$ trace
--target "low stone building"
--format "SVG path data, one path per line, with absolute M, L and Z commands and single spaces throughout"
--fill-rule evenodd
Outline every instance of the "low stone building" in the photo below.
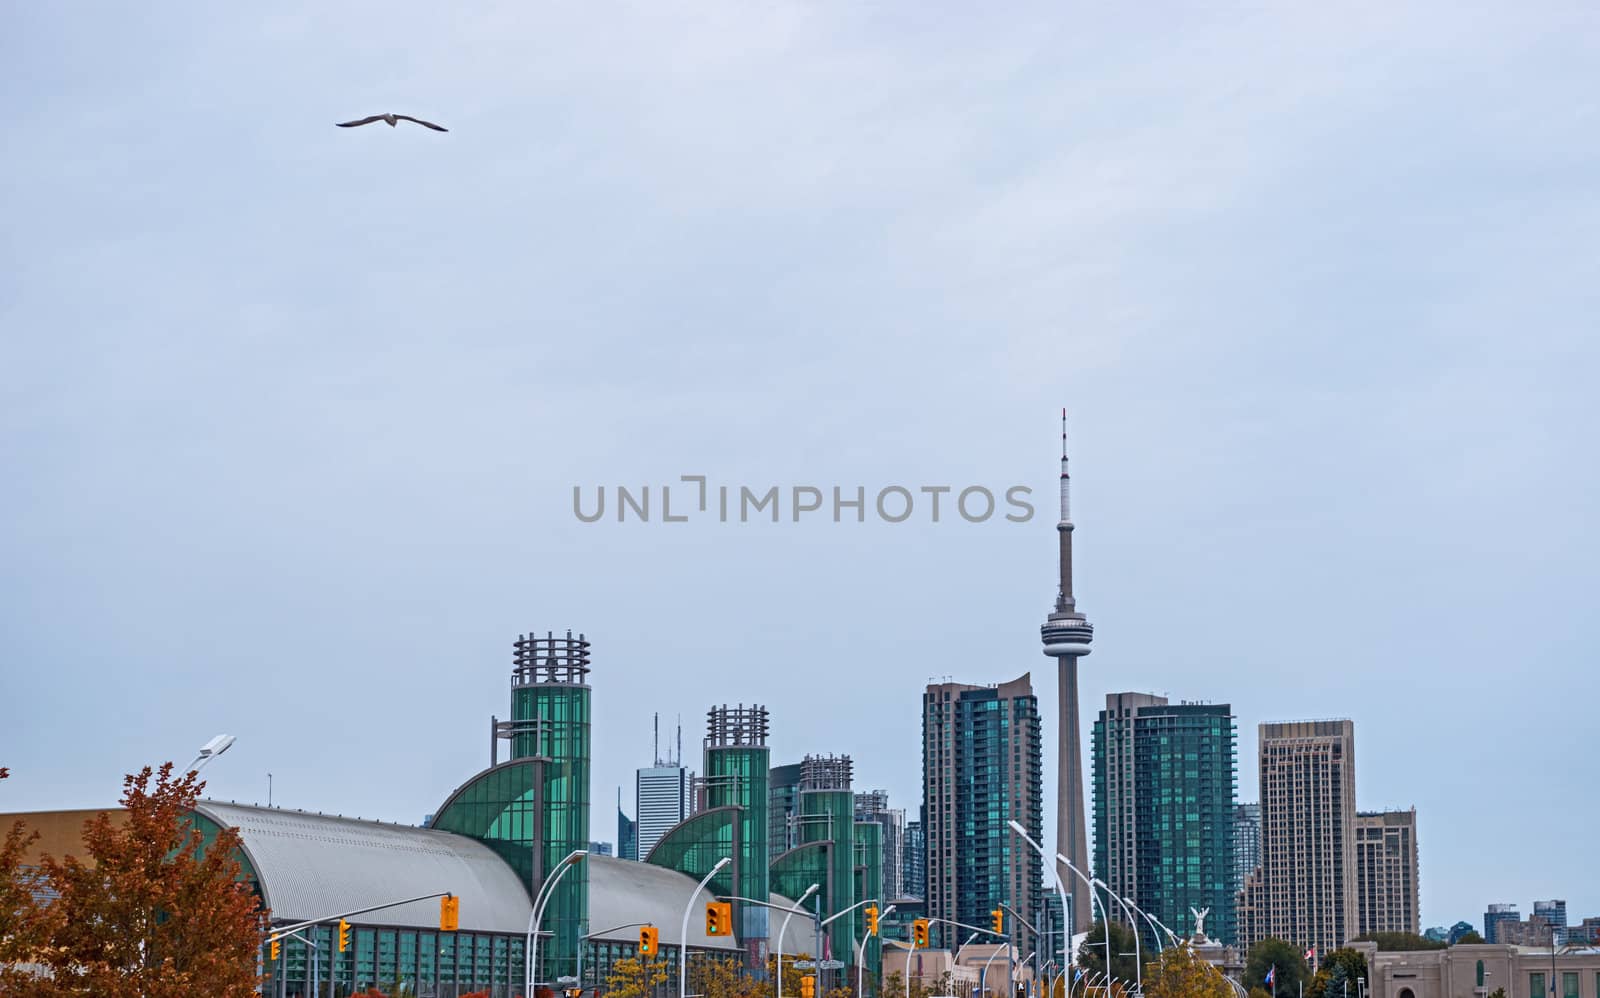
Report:
M 1406 952 L 1378 952 L 1373 942 L 1349 943 L 1367 959 L 1368 973 L 1361 998 L 1488 998 L 1503 988 L 1506 998 L 1600 998 L 1600 948 L 1573 948 L 1557 949 L 1496 944 L 1458 945 L 1446 949 Z

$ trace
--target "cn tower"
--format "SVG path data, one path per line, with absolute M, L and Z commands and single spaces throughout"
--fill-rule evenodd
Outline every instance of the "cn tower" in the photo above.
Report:
M 1079 870 L 1089 871 L 1084 806 L 1082 747 L 1078 693 L 1078 664 L 1081 657 L 1089 654 L 1094 628 L 1076 608 L 1072 586 L 1072 535 L 1074 527 L 1070 515 L 1070 488 L 1066 441 L 1066 410 L 1062 414 L 1062 448 L 1060 482 L 1060 518 L 1057 525 L 1059 544 L 1059 586 L 1055 606 L 1040 629 L 1044 654 L 1058 660 L 1059 729 L 1056 840 L 1057 852 L 1069 859 Z M 1068 885 L 1071 907 L 1070 919 L 1073 932 L 1086 931 L 1092 920 L 1091 903 L 1082 880 L 1064 867 L 1058 869 L 1063 885 Z

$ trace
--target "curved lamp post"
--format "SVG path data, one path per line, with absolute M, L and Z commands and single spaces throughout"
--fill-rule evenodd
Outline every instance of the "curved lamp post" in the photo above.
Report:
M 856 998 L 861 998 L 865 995 L 863 990 L 864 982 L 865 946 L 872 934 L 870 931 L 863 936 L 858 952 L 858 984 L 856 992 Z M 896 905 L 890 904 L 887 908 L 883 909 L 878 916 L 879 921 L 895 910 Z M 781 995 L 776 997 L 781 998 Z
M 689 918 L 696 898 L 714 876 L 725 866 L 732 862 L 732 857 L 725 856 L 718 861 L 699 883 L 689 899 L 684 912 L 680 938 L 680 998 L 687 995 L 686 979 L 687 973 L 687 939 Z M 530 994 L 527 998 L 536 998 Z
M 1117 894 L 1102 880 L 1095 878 L 1091 881 L 1105 891 L 1107 895 L 1117 902 L 1129 919 L 1131 928 L 1135 937 L 1136 983 L 1136 992 L 1142 994 L 1142 955 L 1138 923 L 1126 901 Z M 1107 936 L 1109 940 L 1109 923 L 1107 929 Z
M 1020 823 L 1013 819 L 1007 822 L 1012 831 L 1018 835 L 1039 853 L 1043 866 L 1049 870 L 1062 905 L 1063 933 L 1062 951 L 1068 963 L 1074 958 L 1070 951 L 1072 943 L 1072 918 L 1065 888 L 1055 864 L 1051 862 L 1049 852 L 1039 843 L 1032 839 Z
M 776 953 L 776 977 L 775 998 L 782 998 L 783 994 L 782 987 L 782 956 L 783 938 L 790 920 L 795 912 L 791 910 L 786 912 L 779 929 Z M 795 907 L 800 909 L 809 897 L 820 889 L 820 885 L 814 883 L 807 888 L 795 902 Z
M 1109 983 L 1112 971 L 1110 938 L 1109 917 L 1105 904 L 1100 900 L 1098 894 L 1093 885 L 1093 880 L 1081 871 L 1069 860 L 1058 852 L 1056 858 L 1084 882 L 1090 895 L 1092 904 L 1099 904 L 1101 910 L 1104 927 L 1103 937 L 1105 954 L 1105 972 Z
M 555 887 L 568 870 L 586 857 L 589 852 L 584 849 L 571 851 L 547 877 L 536 896 L 528 927 L 526 948 L 527 958 L 525 995 L 529 998 L 535 998 L 535 981 L 538 935 L 537 929 L 542 919 L 542 915 Z

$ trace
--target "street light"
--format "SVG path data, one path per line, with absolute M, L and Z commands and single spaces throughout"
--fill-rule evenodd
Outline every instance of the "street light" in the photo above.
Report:
M 712 868 L 699 883 L 690 896 L 684 912 L 680 938 L 680 998 L 687 996 L 686 978 L 687 974 L 687 939 L 690 913 L 696 898 L 714 876 L 725 866 L 732 862 L 732 856 L 725 856 L 718 860 Z M 535 998 L 530 994 L 529 998 Z
M 1058 852 L 1055 857 L 1085 883 L 1092 903 L 1091 914 L 1095 903 L 1100 905 L 1104 927 L 1105 970 L 1108 978 L 1108 984 L 1112 974 L 1111 959 L 1109 916 L 1105 904 L 1099 900 L 1098 894 L 1094 889 L 1092 880 L 1080 870 L 1069 860 Z
M 580 849 L 569 853 L 547 877 L 536 896 L 528 927 L 526 949 L 527 953 L 526 986 L 525 994 L 530 998 L 535 996 L 535 981 L 538 935 L 537 930 L 545 908 L 556 886 L 568 870 L 586 857 L 588 850 Z
M 1121 897 L 1114 892 L 1106 883 L 1098 878 L 1093 878 L 1092 883 L 1104 889 L 1107 895 L 1117 901 L 1129 918 L 1135 939 L 1136 981 L 1136 991 L 1142 994 L 1142 958 L 1138 926 L 1131 911 Z M 1106 928 L 1107 939 L 1109 940 L 1109 921 Z
M 776 956 L 777 961 L 775 998 L 782 998 L 783 994 L 782 989 L 782 948 L 787 925 L 794 914 L 793 910 L 788 910 L 785 915 L 779 929 Z M 801 908 L 806 900 L 820 889 L 820 885 L 815 883 L 807 888 L 796 901 L 795 908 Z
M 858 952 L 858 984 L 856 992 L 856 998 L 864 997 L 864 980 L 865 948 L 867 941 L 873 933 L 870 929 L 863 937 Z M 891 904 L 877 915 L 880 921 L 895 909 L 897 905 Z M 780 993 L 776 998 L 782 998 Z
M 236 740 L 234 736 L 225 734 L 219 734 L 202 746 L 196 758 L 186 769 L 190 772 L 197 772 L 207 763 L 227 750 Z
M 1062 905 L 1063 934 L 1062 951 L 1068 962 L 1072 960 L 1071 949 L 1073 913 L 1069 908 L 1066 891 L 1055 864 L 1051 862 L 1048 851 L 1039 843 L 1032 839 L 1018 821 L 1011 819 L 1008 824 L 1012 831 L 1018 835 L 1039 853 L 1043 866 L 1049 870 Z

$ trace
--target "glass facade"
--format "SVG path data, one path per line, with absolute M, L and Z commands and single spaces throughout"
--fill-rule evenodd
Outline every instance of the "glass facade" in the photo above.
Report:
M 883 861 L 884 855 L 882 842 L 884 826 L 877 821 L 862 821 L 855 824 L 856 877 L 855 902 L 874 901 L 880 912 L 892 902 L 883 896 Z M 881 971 L 881 937 L 867 937 L 863 952 L 868 981 L 875 981 Z M 863 937 L 867 929 L 862 918 L 861 932 Z
M 847 788 L 842 790 L 802 790 L 800 794 L 799 834 L 803 844 L 831 841 L 825 879 L 817 881 L 826 899 L 824 911 L 826 917 L 854 905 L 855 872 L 854 813 L 854 794 Z M 854 964 L 854 940 L 859 938 L 857 911 L 834 920 L 824 932 L 828 949 L 823 958 L 843 960 L 848 964 Z
M 1227 944 L 1237 943 L 1235 830 L 1240 816 L 1235 800 L 1236 772 L 1235 728 L 1229 705 L 1168 704 L 1164 698 L 1135 694 L 1113 694 L 1094 725 L 1092 735 L 1094 870 L 1112 889 L 1169 926 L 1191 925 L 1190 908 L 1211 908 L 1206 924 L 1208 936 Z M 1147 925 L 1137 927 L 1147 939 L 1152 931 Z
M 728 806 L 702 812 L 681 823 L 665 835 L 651 852 L 647 862 L 688 875 L 697 881 L 707 875 L 720 859 L 735 855 L 737 839 L 744 821 L 743 808 Z M 735 893 L 734 863 L 722 869 L 706 886 L 710 895 L 723 896 Z
M 525 957 L 523 936 L 464 932 L 444 933 L 430 930 L 354 927 L 350 946 L 343 954 L 338 952 L 335 926 L 321 924 L 306 931 L 315 948 L 300 938 L 285 939 L 280 945 L 280 960 L 272 962 L 263 948 L 264 994 L 342 998 L 376 988 L 389 996 L 426 996 L 454 998 L 473 992 L 488 992 L 490 998 L 517 998 L 524 990 Z
M 536 835 L 537 815 L 535 788 L 537 780 L 536 763 L 523 759 L 503 763 L 478 775 L 457 791 L 436 813 L 431 828 L 463 835 L 483 842 L 510 865 L 524 884 L 532 884 L 534 877 L 532 844 Z
M 798 833 L 799 795 L 803 766 L 799 763 L 771 768 L 769 772 L 768 815 L 768 836 L 770 857 L 774 859 L 800 844 Z

